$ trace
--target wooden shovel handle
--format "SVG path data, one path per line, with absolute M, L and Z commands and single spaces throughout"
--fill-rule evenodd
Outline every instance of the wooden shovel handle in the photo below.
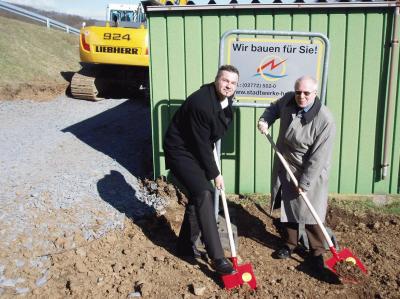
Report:
M 227 227 L 229 241 L 231 253 L 232 258 L 236 258 L 236 250 L 234 242 L 232 229 L 227 202 L 224 190 L 220 189 L 219 191 L 221 195 L 224 213 L 226 223 Z M 217 154 L 216 147 L 214 147 L 214 158 L 218 168 L 221 174 L 221 169 L 219 163 L 218 155 Z
M 328 232 L 327 231 L 316 212 L 309 200 L 305 192 L 299 191 L 301 192 L 299 192 L 306 204 L 317 223 L 321 229 L 330 249 L 332 253 L 336 256 L 337 256 L 337 254 L 332 241 L 329 236 Z M 264 134 L 267 138 L 271 144 L 282 164 L 288 173 L 292 181 L 297 188 L 298 188 L 298 181 L 291 170 L 288 163 L 278 149 L 275 143 L 269 133 L 267 132 L 268 133 L 264 133 Z

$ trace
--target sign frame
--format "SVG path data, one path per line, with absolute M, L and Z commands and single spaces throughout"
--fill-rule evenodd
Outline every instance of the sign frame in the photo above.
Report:
M 321 76 L 321 67 L 324 50 L 324 43 L 318 38 L 303 38 L 299 39 L 287 38 L 275 38 L 271 37 L 267 38 L 239 38 L 232 36 L 227 39 L 228 46 L 226 63 L 234 65 L 240 70 L 240 75 L 241 79 L 237 89 L 235 97 L 240 101 L 273 101 L 281 97 L 287 92 L 293 89 L 293 86 L 296 79 L 306 74 L 313 76 L 316 80 L 320 82 Z
M 239 35 L 268 36 L 276 37 L 274 36 L 297 37 L 306 37 L 311 40 L 315 38 L 322 41 L 324 50 L 322 67 L 321 84 L 320 93 L 319 97 L 322 103 L 325 104 L 326 89 L 327 81 L 327 77 L 329 64 L 330 48 L 330 43 L 328 38 L 324 34 L 315 32 L 307 32 L 285 31 L 261 30 L 243 30 L 237 29 L 227 31 L 223 34 L 220 40 L 219 66 L 223 65 L 226 60 L 225 54 L 226 50 L 227 39 L 232 35 L 241 36 Z M 251 103 L 247 103 L 246 107 L 253 107 Z M 266 107 L 270 104 L 264 104 L 260 106 Z M 239 102 L 234 105 L 240 107 Z M 254 107 L 260 107 L 259 103 L 258 105 L 254 105 Z

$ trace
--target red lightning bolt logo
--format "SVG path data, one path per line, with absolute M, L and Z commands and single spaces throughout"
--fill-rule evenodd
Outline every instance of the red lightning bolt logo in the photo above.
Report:
M 257 72 L 259 73 L 268 66 L 271 65 L 270 69 L 272 70 L 279 66 L 279 65 L 283 63 L 288 59 L 286 59 L 282 61 L 277 64 L 275 64 L 275 59 L 273 59 L 269 61 L 263 65 L 261 67 L 257 68 Z

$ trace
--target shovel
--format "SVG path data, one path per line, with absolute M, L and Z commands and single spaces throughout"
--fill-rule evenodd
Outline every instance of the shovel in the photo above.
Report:
M 233 234 L 230 219 L 225 193 L 223 189 L 220 189 L 224 213 L 228 234 L 229 242 L 231 253 L 231 260 L 234 268 L 236 272 L 232 274 L 223 275 L 222 278 L 225 288 L 229 290 L 230 289 L 242 286 L 246 282 L 252 289 L 256 289 L 256 279 L 252 267 L 250 263 L 246 264 L 238 265 L 235 246 L 233 238 Z M 220 170 L 219 164 L 219 160 L 215 148 L 214 151 L 214 157 L 219 170 Z
M 222 200 L 224 212 L 227 228 L 228 234 L 231 253 L 231 260 L 233 264 L 233 268 L 235 269 L 236 273 L 232 274 L 224 275 L 222 277 L 223 282 L 226 289 L 230 289 L 241 286 L 246 282 L 252 289 L 256 289 L 256 280 L 255 276 L 253 272 L 252 266 L 250 263 L 246 264 L 238 265 L 236 254 L 235 244 L 234 243 L 232 230 L 230 220 L 226 198 L 224 190 L 221 189 L 220 192 Z
M 366 274 L 367 270 L 360 260 L 347 248 L 343 248 L 341 251 L 337 252 L 331 239 L 327 231 L 316 212 L 309 200 L 305 192 L 299 192 L 313 216 L 322 231 L 326 241 L 333 256 L 329 259 L 325 261 L 325 264 L 331 271 L 339 276 L 343 275 L 342 273 L 338 273 L 337 269 L 343 267 L 339 267 L 341 263 L 348 263 L 357 266 L 362 272 Z M 297 188 L 298 186 L 298 182 L 296 178 L 290 168 L 287 162 L 279 151 L 271 136 L 270 136 L 268 132 L 265 135 L 271 144 L 282 164 L 288 173 L 292 181 Z M 346 281 L 353 282 L 357 282 L 357 277 L 351 275 L 351 273 L 348 275 L 344 275 L 343 277 Z

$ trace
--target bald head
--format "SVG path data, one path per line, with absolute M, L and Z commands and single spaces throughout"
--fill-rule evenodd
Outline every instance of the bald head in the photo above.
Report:
M 318 86 L 318 83 L 316 79 L 310 76 L 306 75 L 299 78 L 295 81 L 295 85 L 294 86 L 295 90 L 296 90 L 299 84 L 305 81 L 306 81 L 313 86 L 313 89 L 317 90 Z
M 318 83 L 313 77 L 306 75 L 308 76 L 303 76 L 297 79 L 295 83 L 295 99 L 297 104 L 300 108 L 304 108 L 313 103 L 317 93 Z

